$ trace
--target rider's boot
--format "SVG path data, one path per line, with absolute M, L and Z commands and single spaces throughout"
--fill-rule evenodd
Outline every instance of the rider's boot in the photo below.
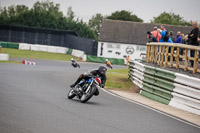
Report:
M 78 78 L 76 82 L 73 84 L 69 86 L 72 88 L 74 87 L 83 79 L 79 78 Z
M 75 83 L 69 86 L 71 87 L 72 88 L 73 88 L 77 85 Z

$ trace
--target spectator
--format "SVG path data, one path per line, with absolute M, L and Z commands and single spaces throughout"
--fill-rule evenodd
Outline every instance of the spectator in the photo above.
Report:
M 193 26 L 193 30 L 190 32 L 188 36 L 190 46 L 191 45 L 198 46 L 199 44 L 197 40 L 199 33 L 198 25 L 196 21 L 194 21 L 192 25 Z M 195 51 L 193 50 L 191 50 L 190 55 L 191 57 L 195 57 L 194 56 Z M 191 65 L 193 68 L 194 62 L 194 61 L 191 61 Z
M 169 33 L 169 37 L 167 42 L 172 43 L 174 42 L 172 40 L 173 36 L 173 32 L 171 30 Z M 171 46 L 169 46 L 169 51 L 167 52 L 171 53 Z M 176 49 L 177 48 L 173 49 L 176 50 Z M 167 32 L 166 33 L 167 35 Z
M 173 43 L 175 40 L 175 38 L 173 36 L 173 31 L 170 31 L 169 33 L 169 37 L 168 41 L 169 43 Z
M 161 25 L 160 27 L 162 31 L 161 33 L 161 37 L 160 42 L 166 42 L 163 40 L 165 36 L 167 31 L 166 30 L 164 26 L 165 25 Z
M 161 34 L 162 31 L 159 27 L 158 32 Z M 162 37 L 162 36 L 161 35 L 161 37 Z
M 177 33 L 177 37 L 175 41 L 175 43 L 181 43 L 182 45 L 182 39 L 181 32 L 179 30 Z M 180 55 L 183 55 L 183 49 L 181 47 L 180 49 L 179 52 L 180 50 Z M 182 59 L 178 59 L 181 61 L 182 61 Z
M 175 41 L 175 43 L 181 43 L 182 45 L 182 39 L 181 32 L 179 30 L 177 33 L 177 37 Z
M 189 40 L 188 37 L 189 33 L 184 36 L 185 40 L 185 44 L 189 44 Z
M 158 42 L 156 38 L 155 39 L 155 35 L 154 37 L 150 32 L 149 30 L 147 33 L 147 38 L 149 39 L 148 42 Z
M 184 34 L 181 34 L 182 42 L 182 44 L 186 44 L 186 39 Z
M 126 65 L 129 66 L 129 61 L 130 59 L 129 54 L 126 58 Z
M 161 38 L 160 32 L 158 31 L 157 27 L 154 27 L 154 30 L 150 33 L 157 39 L 158 43 Z

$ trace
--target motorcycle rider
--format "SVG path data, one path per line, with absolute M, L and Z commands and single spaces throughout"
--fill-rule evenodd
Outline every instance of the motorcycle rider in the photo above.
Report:
M 71 59 L 71 64 L 74 68 L 79 67 L 80 69 L 80 65 L 72 58 Z
M 100 87 L 104 88 L 106 80 L 106 74 L 107 68 L 103 66 L 101 66 L 97 69 L 99 70 L 94 70 L 92 71 L 88 74 L 81 74 L 77 80 L 74 84 L 70 85 L 71 88 L 75 87 L 82 79 L 88 80 L 91 76 L 99 76 L 101 79 L 101 83 Z M 99 92 L 97 88 L 97 92 L 93 95 L 97 95 L 95 96 L 99 95 Z
M 112 69 L 112 66 L 111 62 L 107 59 L 106 60 L 106 65 Z

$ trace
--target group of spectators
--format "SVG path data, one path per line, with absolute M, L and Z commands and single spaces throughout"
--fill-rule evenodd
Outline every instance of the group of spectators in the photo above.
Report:
M 197 22 L 195 22 L 197 21 L 193 22 L 192 27 L 193 25 L 193 30 L 188 34 L 186 35 L 182 34 L 179 30 L 177 33 L 176 39 L 173 35 L 173 31 L 167 31 L 164 26 L 165 25 L 161 25 L 160 28 L 154 27 L 154 30 L 150 32 L 149 30 L 147 33 L 147 38 L 149 39 L 148 42 L 161 42 L 176 43 L 180 43 L 192 45 L 199 46 L 200 38 L 200 34 Z
M 147 38 L 149 39 L 148 42 L 160 42 L 177 43 L 186 44 L 190 45 L 199 46 L 200 40 L 200 32 L 198 26 L 198 24 L 195 20 L 192 24 L 193 29 L 192 30 L 191 32 L 186 35 L 182 34 L 179 30 L 177 33 L 177 34 L 176 38 L 173 37 L 173 33 L 172 31 L 168 32 L 165 28 L 164 25 L 161 25 L 159 30 L 157 27 L 154 27 L 154 30 L 150 32 L 149 30 L 147 33 Z M 192 57 L 194 57 L 195 50 L 191 50 L 190 55 Z M 193 68 L 193 65 L 194 61 L 191 61 L 191 65 Z M 180 51 L 180 54 L 183 54 L 183 51 Z M 200 58 L 200 54 L 199 52 L 199 56 Z

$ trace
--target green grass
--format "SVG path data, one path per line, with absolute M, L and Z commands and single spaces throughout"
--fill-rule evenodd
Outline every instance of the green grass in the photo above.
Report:
M 0 52 L 4 53 L 9 54 L 9 57 L 21 58 L 25 58 L 40 59 L 55 60 L 60 60 L 69 61 L 72 59 L 70 58 L 78 59 L 78 58 L 71 55 L 63 54 L 55 53 L 41 52 L 37 51 L 21 50 L 16 49 L 2 48 L 2 51 Z
M 0 61 L 0 63 L 10 63 L 19 64 L 23 62 L 21 61 Z
M 127 90 L 127 91 L 132 89 L 133 84 L 128 78 L 128 69 L 111 69 L 107 71 L 107 75 L 106 88 L 110 89 L 114 89 Z

